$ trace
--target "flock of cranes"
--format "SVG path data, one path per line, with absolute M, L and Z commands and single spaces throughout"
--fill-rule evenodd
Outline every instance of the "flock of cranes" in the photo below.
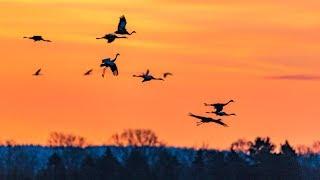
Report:
M 216 115 L 217 116 L 233 116 L 237 115 L 233 113 L 229 114 L 223 111 L 224 107 L 230 103 L 235 101 L 233 100 L 231 100 L 226 103 L 216 103 L 212 104 L 204 103 L 205 106 L 211 106 L 213 107 L 215 111 L 205 112 L 208 113 L 212 113 Z M 198 123 L 196 125 L 198 126 L 204 123 L 209 123 L 211 122 L 216 123 L 223 126 L 228 127 L 228 125 L 223 122 L 222 119 L 214 119 L 210 117 L 206 117 L 197 115 L 190 113 L 189 112 L 189 116 L 199 119 L 200 119 L 200 122 L 196 122 Z
M 131 35 L 137 32 L 133 31 L 129 33 L 127 29 L 126 30 L 127 21 L 124 15 L 120 17 L 120 18 L 117 29 L 114 33 L 109 33 L 101 37 L 95 39 L 104 39 L 109 43 L 111 43 L 115 41 L 115 39 L 122 38 L 127 38 L 127 36 L 117 36 L 120 35 Z M 116 76 L 119 74 L 118 68 L 115 62 L 120 54 L 118 53 L 117 53 L 114 59 L 108 58 L 103 59 L 100 65 L 103 69 L 102 77 L 104 77 L 107 69 L 110 68 L 110 71 L 111 69 L 113 75 Z M 148 69 L 147 72 L 142 74 L 143 75 L 134 75 L 134 77 L 139 77 L 143 78 L 143 82 L 154 80 L 163 80 L 168 76 L 173 74 L 169 72 L 167 72 L 163 73 L 163 77 L 163 78 L 157 78 L 156 78 L 151 75 L 150 74 Z M 24 37 L 32 40 L 35 42 L 40 41 L 49 42 L 53 42 L 50 40 L 44 39 L 42 36 L 38 35 L 34 35 L 34 36 L 28 37 Z M 93 69 L 89 69 L 83 74 L 86 76 L 91 75 L 93 71 Z M 41 73 L 42 69 L 40 68 L 32 75 L 37 76 L 42 75 Z
M 136 31 L 128 32 L 126 28 L 127 22 L 125 16 L 121 16 L 119 21 L 117 30 L 113 33 L 110 33 L 95 39 L 105 39 L 109 43 L 113 42 L 117 39 L 126 38 L 128 37 L 123 35 L 131 35 L 137 32 Z M 109 68 L 114 76 L 117 76 L 119 73 L 118 68 L 116 64 L 116 60 L 120 55 L 118 52 L 113 59 L 109 58 L 102 59 L 100 66 L 103 70 L 102 77 L 104 77 L 107 69 Z M 169 72 L 162 73 L 162 77 L 155 77 L 150 73 L 149 69 L 144 73 L 139 74 L 141 75 L 132 75 L 135 77 L 142 78 L 142 83 L 153 80 L 158 80 L 162 81 L 169 76 L 172 76 L 173 74 Z M 218 116 L 234 116 L 234 113 L 229 114 L 223 111 L 224 106 L 235 101 L 231 100 L 227 103 L 203 104 L 206 106 L 212 106 L 215 111 L 210 111 L 205 113 L 212 113 Z M 195 124 L 198 126 L 204 123 L 208 123 L 212 122 L 226 127 L 229 126 L 220 119 L 214 119 L 210 117 L 206 117 L 197 115 L 191 113 L 188 115 L 201 120 Z M 39 35 L 35 35 L 30 37 L 23 37 L 26 38 L 31 39 L 35 42 L 40 41 L 49 42 L 53 41 L 45 39 Z M 89 69 L 83 74 L 86 76 L 91 75 L 94 69 Z M 41 75 L 41 67 L 32 75 L 37 76 Z M 121 35 L 123 36 L 117 36 Z

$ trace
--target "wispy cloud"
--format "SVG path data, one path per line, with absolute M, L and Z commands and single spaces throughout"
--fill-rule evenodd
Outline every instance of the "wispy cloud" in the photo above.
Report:
M 269 79 L 287 80 L 320 80 L 320 75 L 313 75 L 301 74 L 297 74 L 295 75 L 284 75 L 276 76 L 272 76 L 266 77 Z

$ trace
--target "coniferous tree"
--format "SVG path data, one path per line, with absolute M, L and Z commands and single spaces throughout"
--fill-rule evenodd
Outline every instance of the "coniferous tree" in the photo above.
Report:
M 88 180 L 97 179 L 97 168 L 95 160 L 89 155 L 87 155 L 83 160 L 82 164 L 80 168 L 80 180 Z
M 155 164 L 153 170 L 153 172 L 155 179 L 162 180 L 164 179 L 169 180 L 174 180 L 178 179 L 181 169 L 180 164 L 176 157 L 170 154 L 167 150 L 164 149 L 160 150 L 160 151 L 158 155 L 158 159 Z
M 49 157 L 47 167 L 44 171 L 43 176 L 44 174 L 44 178 L 42 179 L 51 180 L 65 180 L 66 178 L 66 171 L 65 167 L 61 158 L 57 153 L 54 153 Z
M 280 149 L 281 149 L 280 155 L 278 157 L 278 161 L 277 166 L 273 167 L 281 170 L 280 172 L 280 176 L 282 177 L 286 177 L 289 179 L 295 180 L 297 179 L 301 179 L 300 170 L 300 166 L 297 159 L 297 155 L 294 149 L 289 143 L 287 140 L 286 140 L 284 144 L 282 144 Z
M 141 151 L 141 149 L 136 148 L 134 149 L 133 149 L 128 158 L 126 161 L 126 170 L 128 177 L 126 177 L 126 179 L 139 180 L 148 180 L 151 178 L 149 166 L 146 159 Z
M 265 138 L 257 137 L 249 149 L 250 155 L 254 160 L 256 165 L 252 167 L 252 175 L 254 178 L 261 179 L 276 179 L 278 178 L 279 170 L 273 167 L 277 163 L 276 154 L 274 154 L 274 150 L 276 146 L 272 143 L 269 137 Z
M 124 172 L 123 167 L 113 155 L 110 148 L 107 148 L 103 156 L 98 159 L 97 170 L 98 168 L 99 179 L 103 180 L 104 179 L 113 179 L 111 180 L 121 179 L 123 175 Z
M 226 176 L 228 172 L 226 171 L 225 166 L 225 155 L 223 152 L 213 151 L 208 151 L 207 154 L 207 166 L 206 164 L 207 179 L 225 179 Z
M 193 161 L 191 167 L 191 171 L 190 171 L 192 179 L 196 180 L 200 180 L 204 179 L 206 175 L 204 174 L 206 173 L 205 168 L 206 168 L 204 160 L 204 150 L 200 149 L 201 150 L 196 151 L 196 153 Z
M 296 157 L 297 155 L 294 149 L 289 143 L 286 139 L 285 144 L 281 145 L 281 154 L 285 155 L 286 156 L 292 157 Z

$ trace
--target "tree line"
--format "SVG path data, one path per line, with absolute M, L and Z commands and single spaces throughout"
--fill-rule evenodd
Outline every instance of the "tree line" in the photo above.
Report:
M 159 140 L 155 133 L 150 130 L 135 130 L 131 129 L 112 136 L 112 140 L 116 146 L 112 146 L 90 147 L 86 142 L 85 138 L 69 134 L 59 133 L 52 133 L 48 141 L 49 147 L 35 147 L 27 150 L 24 146 L 16 145 L 11 141 L 0 147 L 0 179 L 7 180 L 85 180 L 126 179 L 141 180 L 148 179 L 162 180 L 164 179 L 173 180 L 177 179 L 190 180 L 228 179 L 226 180 L 251 179 L 265 180 L 274 179 L 320 179 L 320 157 L 316 151 L 318 147 L 316 145 L 302 149 L 293 148 L 288 141 L 280 144 L 279 151 L 276 151 L 276 145 L 271 141 L 269 137 L 258 137 L 253 141 L 248 141 L 241 139 L 231 144 L 229 150 L 223 151 L 212 150 L 203 148 L 197 149 L 188 149 L 167 147 L 164 143 Z M 47 148 L 48 150 L 40 161 L 36 161 L 41 153 L 38 148 Z

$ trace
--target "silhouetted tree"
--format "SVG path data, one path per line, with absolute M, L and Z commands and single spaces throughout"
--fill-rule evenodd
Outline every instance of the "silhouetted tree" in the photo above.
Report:
M 86 139 L 84 137 L 72 135 L 73 134 L 68 134 L 56 132 L 52 132 L 54 133 L 51 133 L 48 139 L 48 142 L 49 146 L 69 147 L 80 147 L 82 148 L 87 145 Z
M 312 146 L 312 153 L 317 154 L 319 154 L 320 152 L 320 141 L 315 141 Z
M 216 151 L 207 151 L 207 162 L 206 166 L 207 178 L 205 179 L 225 179 L 226 176 L 228 172 L 227 171 L 225 168 L 226 165 L 225 160 L 225 153 Z
M 146 159 L 142 153 L 142 152 L 135 148 L 136 149 L 133 149 L 128 158 L 126 161 L 126 173 L 127 177 L 124 179 L 141 180 L 146 180 L 151 179 L 150 171 L 149 166 Z
M 248 141 L 244 139 L 240 139 L 236 141 L 231 144 L 230 150 L 232 151 L 245 153 L 245 154 L 249 153 L 249 150 L 252 145 L 252 142 L 250 141 Z
M 16 179 L 14 178 L 21 179 L 30 178 L 34 176 L 34 169 L 32 164 L 34 164 L 35 154 L 31 152 L 26 152 L 23 146 L 17 145 L 8 146 L 7 147 L 7 152 L 5 162 L 6 166 L 6 170 L 8 177 L 9 180 L 11 178 Z
M 69 178 L 77 176 L 77 172 L 80 165 L 86 153 L 85 152 L 84 147 L 88 145 L 85 138 L 80 136 L 76 136 L 72 134 L 61 133 L 57 132 L 52 132 L 54 133 L 51 133 L 48 139 L 48 143 L 50 147 L 58 148 L 63 151 L 62 152 L 62 157 L 64 160 L 64 165 L 67 170 L 67 174 L 65 175 Z
M 276 168 L 280 170 L 280 177 L 285 177 L 289 179 L 296 180 L 301 179 L 300 172 L 300 168 L 299 164 L 297 160 L 297 155 L 294 149 L 289 143 L 287 140 L 286 140 L 284 144 L 282 144 L 280 149 L 281 149 L 280 155 L 276 156 L 278 157 L 276 166 L 273 168 Z
M 16 146 L 18 144 L 13 140 L 6 140 L 4 144 L 5 146 L 10 147 Z
M 249 179 L 250 177 L 248 172 L 249 170 L 248 165 L 244 158 L 246 158 L 245 154 L 244 155 L 242 151 L 237 152 L 235 151 L 230 151 L 226 157 L 226 162 L 224 167 L 225 171 L 225 178 L 228 179 L 236 180 L 239 179 Z M 245 157 L 241 157 L 241 155 L 245 156 Z
M 47 168 L 44 170 L 42 178 L 39 179 L 54 180 L 65 180 L 66 178 L 66 170 L 64 166 L 63 162 L 60 156 L 56 153 L 55 153 L 51 155 L 48 160 Z
M 274 150 L 276 146 L 272 143 L 269 137 L 265 138 L 257 137 L 252 145 L 249 150 L 250 154 L 250 156 L 252 156 L 255 161 L 255 166 L 251 168 L 254 170 L 250 172 L 254 173 L 251 175 L 255 178 L 260 179 L 276 179 L 280 178 L 279 175 L 280 173 L 278 168 L 274 168 L 277 163 L 278 158 L 275 153 L 274 155 Z
M 135 147 L 142 146 L 160 146 L 165 144 L 158 140 L 158 138 L 154 132 L 150 130 L 146 129 L 129 129 L 124 131 L 120 134 L 115 134 L 111 137 L 114 144 L 120 146 L 137 146 Z
M 83 161 L 84 157 L 86 157 L 87 154 L 85 149 L 84 148 L 76 147 L 62 147 L 64 148 L 59 148 L 59 149 L 61 152 L 62 159 L 64 160 L 64 165 L 67 171 L 67 177 L 69 178 L 73 177 L 77 177 L 78 173 L 78 170 Z
M 104 179 L 110 179 L 114 180 L 118 179 L 122 179 L 124 172 L 124 170 L 122 166 L 118 161 L 113 155 L 110 148 L 107 148 L 103 156 L 98 160 L 98 165 L 97 163 L 98 169 L 99 179 L 103 180 Z
M 298 145 L 296 148 L 298 154 L 301 155 L 308 155 L 312 154 L 312 149 L 309 147 L 305 145 Z
M 80 175 L 79 179 L 82 180 L 88 180 L 97 179 L 98 177 L 98 172 L 96 163 L 94 159 L 89 155 L 87 155 L 83 160 L 80 169 Z
M 159 151 L 158 158 L 158 159 L 155 164 L 153 170 L 153 172 L 155 179 L 162 180 L 166 179 L 167 180 L 174 180 L 178 179 L 181 169 L 180 164 L 175 156 L 171 155 L 167 150 L 163 149 Z
M 258 160 L 262 160 L 261 158 L 265 156 L 266 155 L 271 155 L 273 153 L 276 146 L 272 143 L 271 142 L 269 137 L 265 138 L 258 137 L 254 140 L 256 141 L 250 146 L 249 151 L 250 155 L 257 159 Z
M 206 167 L 205 163 L 204 150 L 201 149 L 197 150 L 193 161 L 192 162 L 191 169 L 190 174 L 191 172 L 192 179 L 199 180 L 201 180 L 205 178 L 206 176 L 205 172 L 206 173 L 205 169 Z
M 297 155 L 294 149 L 289 143 L 286 139 L 285 144 L 282 144 L 280 150 L 281 148 L 281 154 L 282 154 L 289 157 L 296 157 Z

